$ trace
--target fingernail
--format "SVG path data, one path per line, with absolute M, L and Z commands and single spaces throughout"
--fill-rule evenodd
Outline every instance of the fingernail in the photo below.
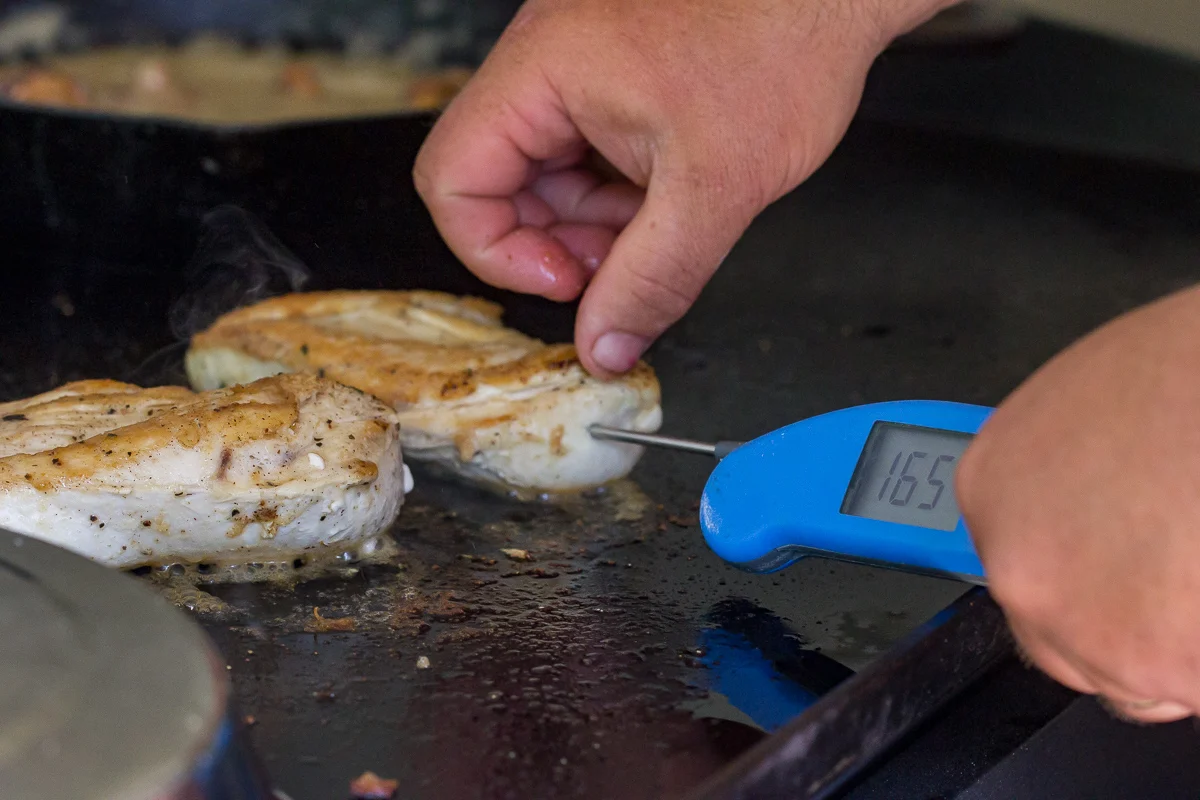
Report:
M 649 344 L 645 338 L 624 332 L 610 332 L 601 336 L 596 342 L 592 351 L 593 360 L 603 369 L 615 373 L 625 373 L 634 366 Z
M 1132 721 L 1150 724 L 1174 721 L 1192 716 L 1193 712 L 1188 708 L 1180 704 L 1172 702 L 1142 701 L 1114 701 L 1108 698 L 1100 697 L 1101 705 L 1106 706 L 1114 715 Z
M 1152 704 L 1142 704 L 1129 706 L 1131 710 L 1141 719 L 1154 720 L 1163 720 L 1183 718 L 1192 715 L 1192 711 L 1187 707 L 1175 702 L 1160 702 Z

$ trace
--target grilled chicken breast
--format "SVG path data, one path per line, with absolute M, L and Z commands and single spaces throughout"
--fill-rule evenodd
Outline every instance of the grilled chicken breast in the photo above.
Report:
M 652 433 L 661 425 L 660 389 L 653 371 L 644 362 L 619 380 L 604 383 L 585 372 L 571 345 L 547 345 L 501 325 L 501 307 L 486 301 L 426 291 L 333 291 L 285 295 L 232 311 L 194 337 L 185 361 L 190 381 L 196 389 L 211 389 L 285 372 L 312 371 L 375 395 L 398 410 L 406 458 L 437 463 L 472 481 L 529 491 L 570 491 L 596 486 L 627 475 L 642 453 L 641 447 L 594 440 L 586 430 L 593 422 Z
M 396 414 L 382 403 L 358 391 L 312 375 L 287 375 L 199 395 L 179 386 L 148 389 L 112 381 L 80 381 L 25 400 L 0 404 L 0 526 L 65 547 L 106 565 L 124 567 L 181 562 L 235 563 L 287 559 L 329 551 L 331 556 L 356 546 L 367 550 L 396 517 L 411 481 L 402 462 Z

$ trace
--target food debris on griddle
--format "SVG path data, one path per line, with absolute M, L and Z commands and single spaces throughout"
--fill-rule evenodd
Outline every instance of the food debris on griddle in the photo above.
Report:
M 423 616 L 428 604 L 426 599 L 419 594 L 415 589 L 410 587 L 401 594 L 389 621 L 389 627 L 405 635 L 417 635 L 429 630 L 430 626 L 422 620 Z
M 457 643 L 492 635 L 493 631 L 489 629 L 477 628 L 457 628 L 441 633 L 434 640 L 435 645 L 440 646 Z
M 313 607 L 313 619 L 305 627 L 305 632 L 312 633 L 345 632 L 356 630 L 355 620 L 351 617 L 333 618 L 326 618 L 321 615 L 318 607 Z
M 458 599 L 453 591 L 440 591 L 429 603 L 425 609 L 425 613 L 435 621 L 455 621 L 467 618 L 468 609 L 460 603 L 454 601 Z
M 394 797 L 398 789 L 398 781 L 393 779 L 384 779 L 369 770 L 350 782 L 350 791 L 354 800 L 389 800 Z
M 502 548 L 500 552 L 512 561 L 531 562 L 537 560 L 527 550 L 515 548 Z

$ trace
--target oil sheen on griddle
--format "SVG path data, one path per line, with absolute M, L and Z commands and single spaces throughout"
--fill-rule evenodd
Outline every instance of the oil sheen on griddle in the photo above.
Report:
M 158 589 L 171 603 L 211 620 L 234 620 L 241 613 L 221 597 L 238 595 L 237 584 L 264 584 L 276 592 L 293 593 L 301 584 L 316 587 L 362 581 L 366 572 L 376 584 L 384 576 L 395 575 L 395 581 L 387 581 L 401 603 L 416 574 L 437 575 L 439 568 L 415 562 L 410 546 L 413 532 L 459 528 L 460 513 L 474 517 L 478 512 L 490 519 L 481 527 L 482 540 L 464 540 L 459 558 L 474 569 L 490 569 L 505 563 L 513 566 L 500 572 L 502 578 L 523 574 L 556 577 L 565 569 L 579 569 L 553 557 L 574 560 L 584 548 L 584 535 L 613 524 L 642 522 L 653 507 L 648 497 L 628 478 L 582 494 L 541 495 L 537 501 L 529 502 L 491 490 L 425 476 L 410 495 L 395 525 L 384 535 L 354 547 L 332 548 L 322 553 L 309 552 L 296 557 L 248 562 L 166 564 L 132 571 Z M 563 532 L 550 547 L 539 535 L 545 528 L 544 516 L 560 521 L 554 528 Z M 289 627 L 312 628 L 311 614 L 307 610 L 291 615 Z M 528 563 L 510 553 L 529 552 Z M 429 493 L 437 500 L 425 505 L 420 500 Z

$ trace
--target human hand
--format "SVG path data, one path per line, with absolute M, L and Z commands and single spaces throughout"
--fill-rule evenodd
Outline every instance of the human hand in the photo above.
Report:
M 633 366 L 647 346 L 687 310 L 750 222 L 761 210 L 806 179 L 830 155 L 855 113 L 870 64 L 891 39 L 924 21 L 951 0 L 528 0 L 477 73 L 439 119 L 415 161 L 414 182 L 451 250 L 475 273 L 496 286 L 567 302 L 583 294 L 576 325 L 576 344 L 585 368 L 603 377 L 623 372 Z M 607 180 L 588 166 L 591 147 L 628 180 Z
M 1200 289 L 1191 289 L 1128 314 L 1076 343 L 1041 369 L 999 406 L 964 455 L 955 478 L 959 504 L 988 576 L 990 592 L 1003 608 L 1023 652 L 1050 675 L 1075 690 L 1104 697 L 1119 715 L 1147 722 L 1176 720 L 1200 712 L 1200 345 Z

